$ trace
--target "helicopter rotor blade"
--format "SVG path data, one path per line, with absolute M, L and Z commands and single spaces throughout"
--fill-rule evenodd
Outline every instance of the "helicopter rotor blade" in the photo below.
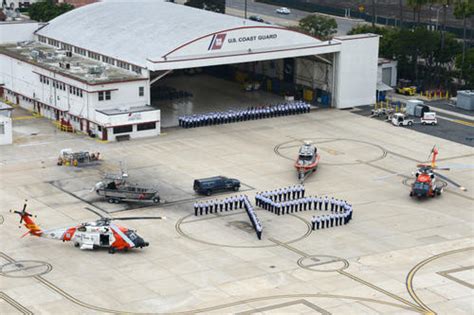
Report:
M 462 190 L 463 191 L 467 191 L 467 189 L 454 181 L 443 175 L 435 172 L 433 173 L 440 178 L 448 182 L 454 186 Z
M 166 217 L 125 217 L 121 218 L 110 218 L 110 220 L 146 220 L 151 219 L 162 220 L 166 220 Z
M 403 173 L 392 173 L 387 175 L 381 176 L 374 178 L 375 181 L 380 181 L 388 179 L 394 177 L 401 175 L 406 175 Z
M 447 163 L 449 164 L 444 164 L 440 167 L 436 167 L 437 170 L 455 170 L 460 169 L 458 170 L 470 169 L 474 169 L 474 164 L 470 164 L 452 163 Z

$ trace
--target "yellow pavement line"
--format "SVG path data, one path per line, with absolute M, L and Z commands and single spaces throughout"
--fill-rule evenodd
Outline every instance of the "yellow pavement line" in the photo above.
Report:
M 474 127 L 474 122 L 469 122 L 462 120 L 453 120 L 453 122 L 464 125 L 472 127 Z
M 38 117 L 32 116 L 20 116 L 16 117 L 13 117 L 14 122 L 16 120 L 26 120 L 31 119 L 35 119 Z

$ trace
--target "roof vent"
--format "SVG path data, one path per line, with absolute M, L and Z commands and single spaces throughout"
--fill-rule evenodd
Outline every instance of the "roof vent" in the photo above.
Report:
M 94 66 L 89 68 L 89 74 L 101 75 L 104 71 L 104 67 L 102 66 Z

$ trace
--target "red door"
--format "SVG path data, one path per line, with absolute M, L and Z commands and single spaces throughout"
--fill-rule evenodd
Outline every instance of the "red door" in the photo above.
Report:
M 103 126 L 102 133 L 102 140 L 107 141 L 108 139 L 107 132 L 107 128 L 104 128 Z

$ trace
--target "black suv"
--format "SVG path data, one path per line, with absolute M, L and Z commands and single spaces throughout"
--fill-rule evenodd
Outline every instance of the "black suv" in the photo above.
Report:
M 193 190 L 202 195 L 203 194 L 210 196 L 213 192 L 218 191 L 229 190 L 238 191 L 240 188 L 240 181 L 236 179 L 229 178 L 222 176 L 218 176 L 214 177 L 194 180 Z
M 250 20 L 258 22 L 262 22 L 263 24 L 264 20 L 264 19 L 259 16 L 253 15 L 249 17 L 249 21 Z

